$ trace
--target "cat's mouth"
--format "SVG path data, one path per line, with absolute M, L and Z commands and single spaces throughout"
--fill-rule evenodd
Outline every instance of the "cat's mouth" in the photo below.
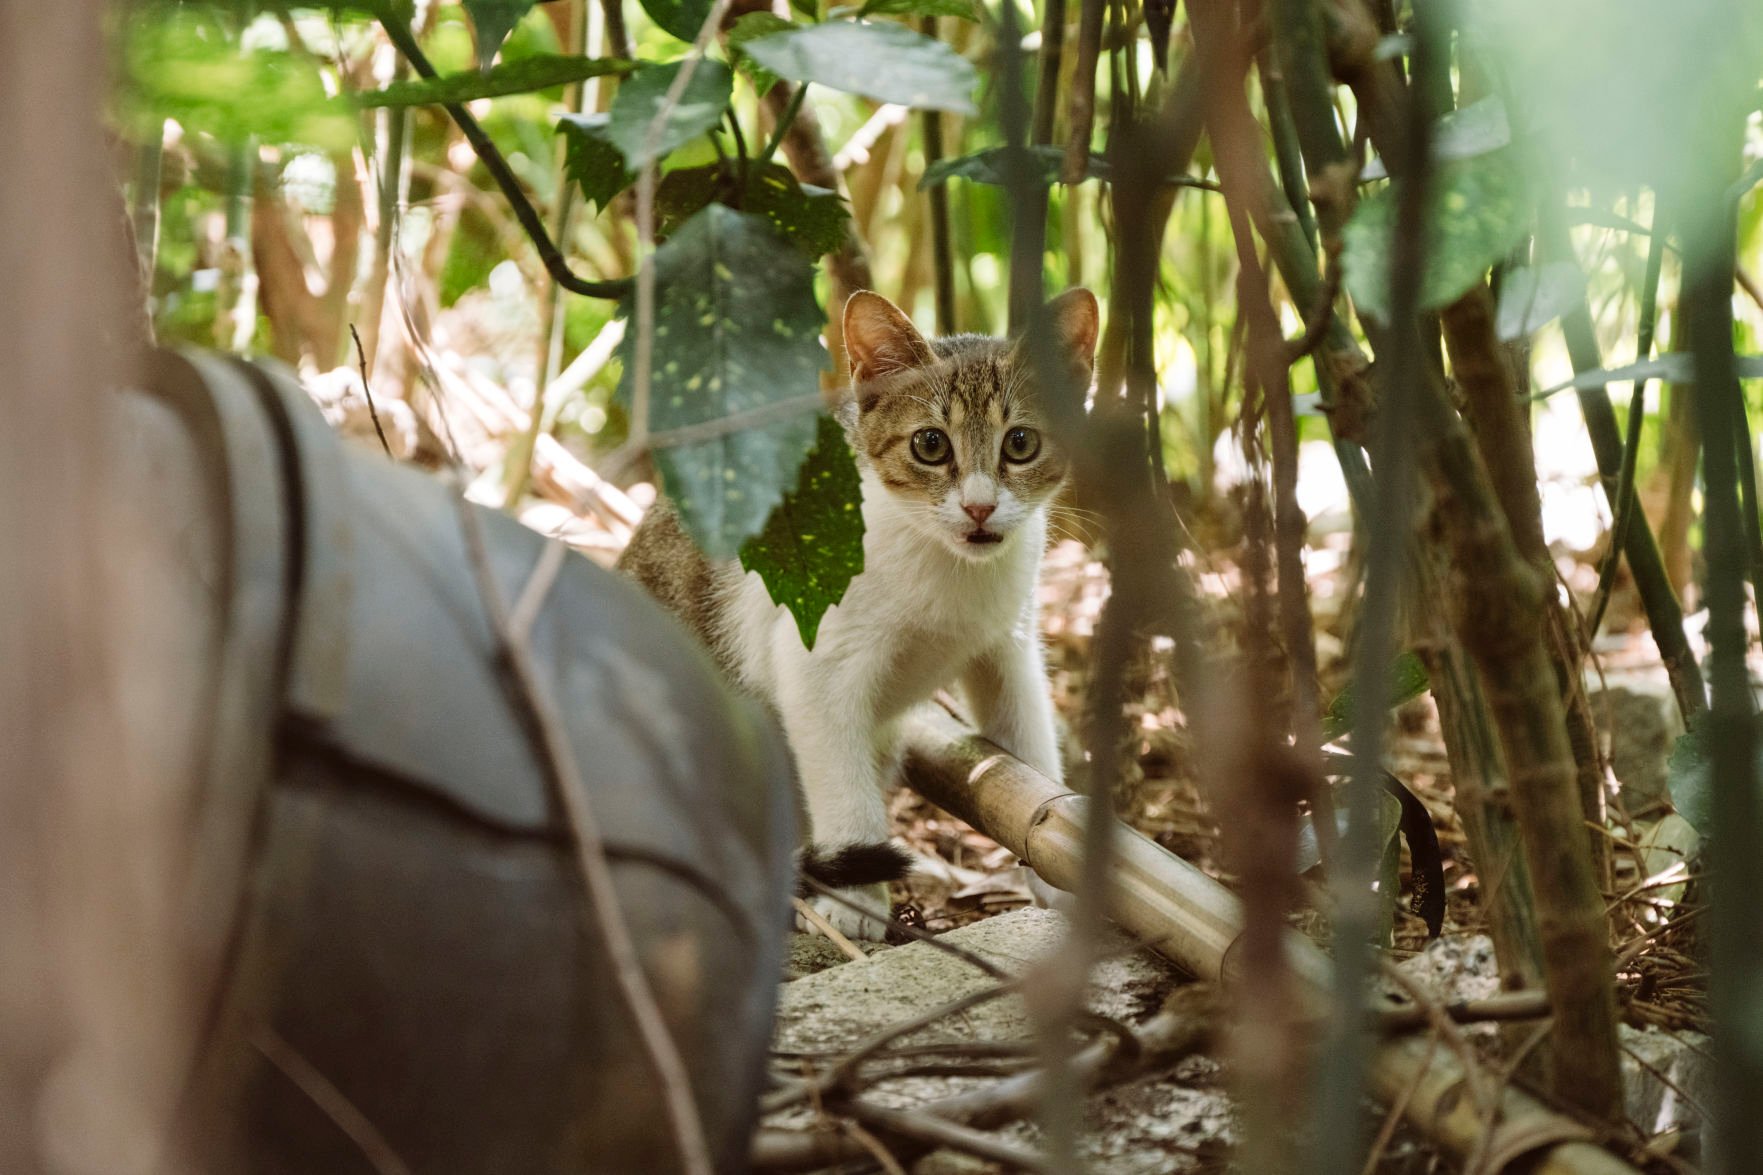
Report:
M 965 541 L 970 544 L 993 544 L 1003 541 L 1004 535 L 994 532 L 988 531 L 983 528 L 979 528 L 965 534 Z

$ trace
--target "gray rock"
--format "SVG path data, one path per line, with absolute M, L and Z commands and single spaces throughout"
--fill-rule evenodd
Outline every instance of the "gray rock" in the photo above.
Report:
M 1621 785 L 1621 802 L 1630 813 L 1640 813 L 1667 797 L 1666 761 L 1675 740 L 1684 730 L 1669 684 L 1633 677 L 1611 684 L 1608 689 L 1591 688 L 1588 697 L 1594 720 L 1607 741 L 1612 770 Z
M 977 968 L 928 944 L 914 943 L 802 977 L 782 988 L 775 1047 L 798 1052 L 833 1053 L 846 1050 L 889 1027 L 997 983 Z M 1148 1078 L 1093 1095 L 1087 1100 L 1085 1151 L 1089 1169 L 1102 1175 L 1144 1175 L 1200 1169 L 1202 1148 L 1209 1153 L 1229 1143 L 1231 1110 L 1213 1061 L 1196 1057 L 1186 1062 L 1172 1075 Z M 1054 911 L 1026 908 L 995 917 L 942 936 L 1013 974 L 1022 974 L 1065 942 L 1065 919 Z M 1144 951 L 1127 952 L 1123 939 L 1094 971 L 1089 1007 L 1129 1024 L 1155 1013 L 1180 979 L 1166 963 Z M 902 1044 L 960 1041 L 1032 1042 L 1034 1029 L 1028 1008 L 1013 994 L 979 1005 L 902 1040 Z M 896 1108 L 922 1105 L 987 1085 L 990 1077 L 882 1077 L 864 1097 Z M 920 1159 L 912 1169 L 920 1175 L 973 1175 L 996 1167 L 940 1150 Z M 1033 1123 L 1017 1123 L 998 1132 L 1000 1137 L 1033 1147 L 1039 1135 Z M 813 1122 L 813 1111 L 801 1109 L 772 1116 L 767 1125 L 802 1128 Z
M 1620 1028 L 1621 1058 L 1626 1094 L 1625 1112 L 1630 1121 L 1648 1137 L 1678 1130 L 1693 1138 L 1700 1130 L 1703 1110 L 1713 1098 L 1713 1076 L 1708 1037 L 1696 1032 L 1667 1032 L 1655 1029 L 1639 1030 L 1623 1024 Z

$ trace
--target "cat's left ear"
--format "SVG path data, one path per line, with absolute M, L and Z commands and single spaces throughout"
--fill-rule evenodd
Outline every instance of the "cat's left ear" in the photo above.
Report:
M 1092 372 L 1095 349 L 1099 334 L 1099 310 L 1096 298 L 1089 290 L 1079 287 L 1065 291 L 1045 305 L 1030 331 L 1016 341 L 1015 350 L 1019 362 L 1033 363 L 1034 359 L 1030 338 L 1052 338 L 1055 354 L 1064 361 L 1063 366 L 1086 385 Z
M 1099 335 L 1099 306 L 1096 298 L 1087 288 L 1078 287 L 1065 291 L 1046 305 L 1044 320 L 1062 351 L 1087 371 L 1093 367 L 1095 349 Z

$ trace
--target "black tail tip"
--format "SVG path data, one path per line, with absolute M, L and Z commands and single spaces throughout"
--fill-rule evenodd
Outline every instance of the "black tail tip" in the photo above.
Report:
M 832 889 L 889 882 L 903 878 L 912 868 L 912 857 L 905 849 L 888 842 L 846 844 L 836 848 L 806 847 L 799 852 L 798 869 L 804 880 L 799 887 L 807 897 L 807 878 Z

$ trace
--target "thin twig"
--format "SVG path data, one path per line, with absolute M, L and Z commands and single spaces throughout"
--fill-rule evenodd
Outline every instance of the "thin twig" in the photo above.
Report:
M 378 1175 L 411 1175 L 411 1171 L 372 1122 L 319 1070 L 267 1024 L 261 1024 L 250 1034 L 251 1043 L 268 1061 L 304 1094 L 321 1112 L 351 1140 Z
M 1413 978 L 1389 961 L 1380 959 L 1379 971 L 1384 980 L 1401 989 L 1423 1014 L 1445 1045 L 1457 1055 L 1464 1072 L 1464 1082 L 1475 1108 L 1491 1130 L 1492 1116 L 1497 1110 L 1498 1100 L 1481 1086 L 1481 1060 L 1475 1049 L 1435 997 Z
M 852 961 L 864 961 L 869 957 L 823 915 L 799 897 L 792 897 L 792 903 L 796 913 L 827 938 Z
M 355 325 L 350 322 L 349 329 L 357 351 L 363 390 L 373 426 L 384 451 L 389 458 L 394 458 L 389 443 L 381 425 L 369 384 L 366 356 L 362 341 Z
M 1510 1021 L 1542 1018 L 1548 1014 L 1547 994 L 1534 988 L 1519 991 L 1507 992 L 1481 999 L 1380 1008 L 1373 1014 L 1377 1028 L 1384 1033 L 1403 1032 L 1430 1025 L 1439 1013 L 1457 1024 Z
M 692 1175 L 711 1175 L 713 1165 L 685 1062 L 644 973 L 634 939 L 617 896 L 599 823 L 574 757 L 574 749 L 534 665 L 524 629 L 515 630 L 490 563 L 477 507 L 462 497 L 457 500 L 462 529 L 482 605 L 498 645 L 498 654 L 537 741 L 541 764 L 566 819 L 589 906 L 584 910 L 590 934 L 597 934 L 605 948 L 621 998 L 630 1011 L 638 1033 L 660 1083 L 682 1169 Z M 537 570 L 547 566 L 542 557 Z
M 837 1124 L 841 1130 L 861 1145 L 874 1159 L 885 1175 L 906 1175 L 906 1171 L 883 1143 L 856 1121 L 847 1119 L 840 1119 Z
M 1361 1175 L 1376 1175 L 1382 1156 L 1419 1086 L 1417 1081 L 1404 1087 L 1399 1098 L 1390 1105 L 1368 1150 Z M 1429 1070 L 1440 1043 L 1441 1035 L 1435 1028 L 1429 1036 L 1428 1047 L 1420 1068 L 1423 1073 Z
M 919 1015 L 889 1026 L 872 1035 L 820 1076 L 808 1079 L 771 1095 L 762 1102 L 761 1114 L 769 1114 L 809 1099 L 819 1098 L 850 1083 L 861 1065 L 874 1057 L 894 1041 L 930 1026 L 941 1020 L 1018 991 L 1021 985 L 1019 980 L 1011 980 L 973 991 Z
M 931 1114 L 892 1109 L 860 1100 L 853 1100 L 839 1107 L 838 1112 L 856 1119 L 866 1125 L 937 1146 L 958 1150 L 1012 1168 L 1034 1172 L 1049 1172 L 1053 1170 L 1039 1155 L 979 1130 Z

